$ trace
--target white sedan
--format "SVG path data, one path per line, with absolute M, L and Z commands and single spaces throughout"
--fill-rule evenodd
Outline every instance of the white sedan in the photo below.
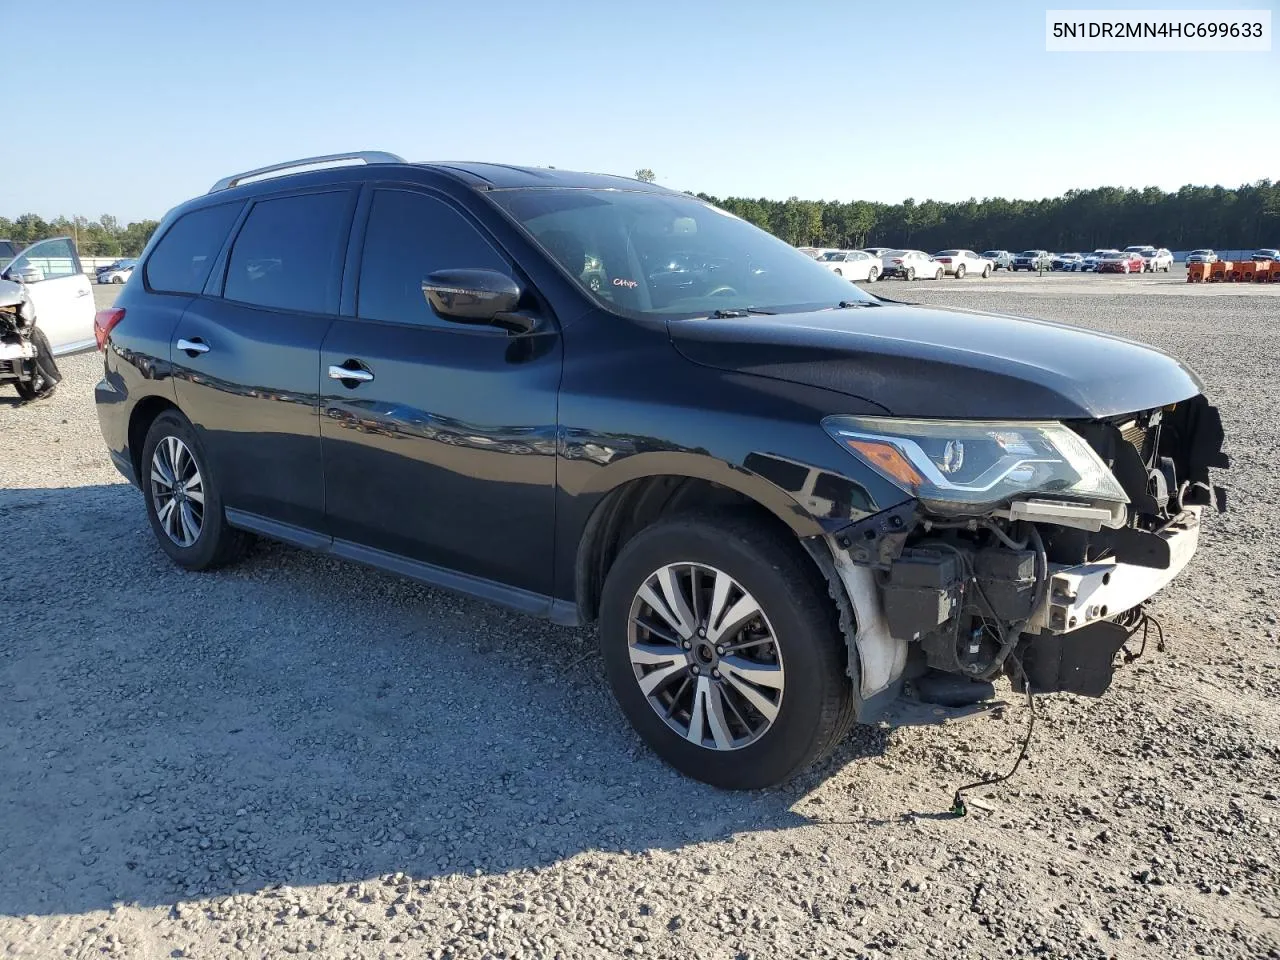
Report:
M 944 266 L 933 259 L 929 254 L 919 250 L 894 250 L 886 253 L 881 259 L 881 277 L 898 277 L 908 280 L 914 280 L 922 278 L 942 279 L 945 272 Z
M 822 254 L 817 258 L 819 263 L 837 275 L 842 276 L 851 281 L 868 281 L 873 282 L 878 279 L 881 272 L 880 261 L 869 253 L 858 250 L 836 250 Z
M 131 277 L 136 261 L 125 261 L 106 270 L 98 275 L 98 282 L 104 284 L 124 284 Z
M 952 275 L 957 279 L 961 279 L 968 274 L 976 274 L 988 279 L 995 268 L 995 262 L 983 257 L 971 250 L 963 249 L 942 250 L 933 255 L 933 260 L 943 265 L 944 273 Z

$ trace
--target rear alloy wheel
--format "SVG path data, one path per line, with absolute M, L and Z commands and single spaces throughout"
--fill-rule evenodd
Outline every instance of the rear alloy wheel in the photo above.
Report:
M 914 281 L 916 276 L 916 272 L 914 267 L 908 267 L 906 271 L 906 279 L 909 281 Z
M 955 278 L 958 280 L 963 279 L 966 273 L 966 268 L 964 264 L 961 264 L 956 267 Z
M 877 282 L 879 275 L 879 270 L 873 266 L 869 269 L 867 281 L 870 282 Z
M 814 565 L 792 543 L 751 517 L 669 519 L 645 530 L 627 543 L 608 574 L 601 602 L 599 640 L 615 699 L 639 734 L 666 762 L 687 775 L 725 789 L 753 789 L 780 783 L 828 752 L 844 736 L 852 722 L 855 697 L 844 668 L 845 648 L 834 607 Z
M 238 557 L 246 544 L 246 535 L 228 525 L 225 519 L 221 498 L 210 477 L 202 447 L 190 423 L 178 412 L 171 410 L 159 415 L 149 429 L 142 451 L 140 480 L 146 500 L 148 517 L 161 548 L 177 563 L 187 569 L 200 570 L 216 567 Z

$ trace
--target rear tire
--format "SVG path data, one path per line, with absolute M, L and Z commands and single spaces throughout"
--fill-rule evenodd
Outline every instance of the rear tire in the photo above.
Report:
M 992 275 L 993 269 L 990 265 L 984 266 L 981 276 L 982 279 L 988 279 Z
M 857 700 L 845 670 L 846 648 L 833 603 L 817 570 L 792 539 L 746 516 L 682 516 L 648 527 L 626 544 L 607 575 L 600 608 L 600 643 L 607 674 L 618 705 L 641 737 L 664 761 L 688 776 L 725 789 L 756 789 L 782 783 L 829 752 L 845 736 L 853 722 Z M 660 578 L 669 571 L 668 583 L 684 599 L 683 631 L 645 599 L 645 595 L 667 602 Z M 731 583 L 720 596 L 720 623 L 736 610 L 759 607 L 740 625 L 715 638 L 711 628 L 722 577 Z M 754 668 L 767 683 L 748 684 L 740 670 Z M 646 623 L 656 624 L 671 640 L 646 630 Z M 719 651 L 737 644 L 750 644 L 736 653 Z M 692 645 L 686 651 L 681 635 Z
M 220 494 L 196 432 L 188 420 L 174 409 L 159 415 L 152 424 L 143 445 L 139 482 L 143 492 L 149 521 L 160 547 L 174 562 L 188 570 L 212 569 L 239 558 L 247 547 L 248 535 L 227 524 Z
M 940 268 L 936 272 L 934 276 L 935 280 L 939 281 L 943 279 L 945 275 L 944 269 Z
M 905 276 L 908 281 L 914 281 L 916 277 L 916 272 L 914 267 L 907 268 Z
M 879 275 L 877 268 L 873 266 L 869 269 L 868 278 L 867 277 L 868 282 L 877 282 Z
M 964 264 L 961 264 L 956 267 L 955 278 L 958 280 L 963 279 L 966 274 L 966 268 Z

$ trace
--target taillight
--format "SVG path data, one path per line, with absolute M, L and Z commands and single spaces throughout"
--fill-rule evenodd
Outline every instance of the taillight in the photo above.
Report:
M 901 264 L 903 261 L 900 259 L 894 259 L 893 258 L 892 263 L 897 264 Z
M 104 349 L 106 341 L 111 331 L 124 317 L 126 312 L 124 308 L 111 308 L 98 311 L 95 315 L 94 326 L 95 337 L 99 351 Z

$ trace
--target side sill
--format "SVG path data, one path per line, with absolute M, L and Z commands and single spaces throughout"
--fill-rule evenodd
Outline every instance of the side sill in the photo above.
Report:
M 480 598 L 517 611 L 546 618 L 551 614 L 552 601 L 549 597 L 481 578 L 410 559 L 348 541 L 334 539 L 330 551 L 335 555 L 407 577 L 429 585 Z
M 91 338 L 87 340 L 78 341 L 67 344 L 60 345 L 59 347 L 53 348 L 52 353 L 55 358 L 72 356 L 81 353 L 93 351 L 98 349 L 96 339 Z
M 272 520 L 244 511 L 227 508 L 225 512 L 228 523 L 235 527 L 312 551 L 331 554 L 429 585 L 490 602 L 524 614 L 545 618 L 563 626 L 578 626 L 582 622 L 576 604 L 393 554 L 349 541 L 334 538 L 297 526 Z
M 255 514 L 226 507 L 224 511 L 228 523 L 234 527 L 310 550 L 328 553 L 333 543 L 332 538 L 301 527 L 268 519 Z

